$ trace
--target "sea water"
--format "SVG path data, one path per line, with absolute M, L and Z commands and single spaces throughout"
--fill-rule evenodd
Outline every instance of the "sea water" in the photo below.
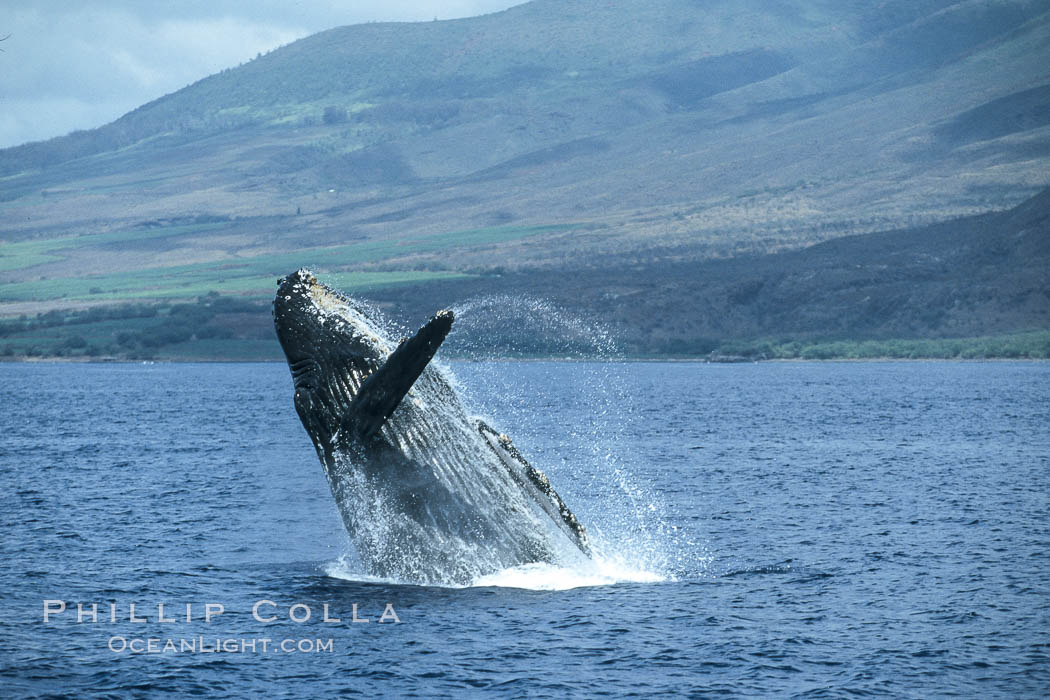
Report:
M 372 577 L 357 566 L 319 463 L 292 407 L 290 375 L 283 364 L 0 364 L 0 554 L 0 695 L 316 697 L 339 693 L 426 697 L 460 693 L 561 698 L 624 694 L 777 697 L 893 696 L 1042 697 L 1050 686 L 1050 363 L 966 362 L 701 364 L 689 363 L 463 362 L 449 365 L 472 408 L 502 431 L 544 472 L 588 529 L 598 553 L 593 564 L 572 569 L 536 563 L 486 575 L 466 587 L 420 587 Z

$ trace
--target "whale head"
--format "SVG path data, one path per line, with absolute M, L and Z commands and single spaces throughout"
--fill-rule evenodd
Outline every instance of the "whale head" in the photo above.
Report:
M 376 314 L 348 297 L 320 282 L 308 269 L 302 268 L 278 281 L 278 288 L 273 307 L 273 315 L 278 338 L 290 365 L 311 361 L 336 360 L 350 365 L 341 368 L 370 372 L 392 350 L 384 340 L 382 329 L 375 319 Z
M 318 281 L 310 271 L 303 268 L 279 280 L 273 307 L 275 329 L 291 370 L 295 392 L 295 406 L 304 425 L 317 447 L 326 446 L 339 431 L 341 420 L 356 396 L 364 379 L 378 368 L 391 351 L 375 321 L 363 306 Z
M 320 454 L 329 455 L 337 437 L 370 438 L 389 417 L 429 362 L 451 327 L 453 316 L 450 311 L 441 311 L 412 338 L 395 345 L 387 340 L 377 313 L 323 284 L 308 269 L 300 269 L 279 281 L 273 308 L 275 328 L 292 373 L 297 412 Z

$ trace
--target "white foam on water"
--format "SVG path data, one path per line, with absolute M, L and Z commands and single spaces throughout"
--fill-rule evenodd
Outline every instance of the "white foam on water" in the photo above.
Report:
M 326 563 L 322 568 L 323 572 L 329 577 L 341 580 L 353 582 L 385 584 L 405 585 L 404 582 L 371 575 L 353 570 L 355 569 L 342 557 L 334 561 Z
M 620 560 L 599 557 L 575 568 L 546 563 L 532 563 L 510 567 L 501 571 L 479 577 L 468 585 L 440 584 L 428 584 L 444 588 L 494 587 L 549 591 L 559 591 L 585 587 L 605 586 L 620 583 L 658 583 L 668 580 L 666 575 L 633 566 Z M 323 566 L 323 570 L 327 576 L 345 581 L 402 585 L 419 585 L 418 583 L 401 581 L 373 576 L 355 570 L 355 566 L 344 556 Z
M 658 573 L 628 566 L 623 563 L 610 560 L 596 559 L 581 567 L 571 568 L 544 563 L 533 563 L 512 567 L 496 573 L 480 577 L 473 582 L 472 587 L 503 587 L 533 590 L 558 591 L 586 587 L 604 586 L 627 582 L 640 583 L 656 583 L 665 581 L 666 577 Z

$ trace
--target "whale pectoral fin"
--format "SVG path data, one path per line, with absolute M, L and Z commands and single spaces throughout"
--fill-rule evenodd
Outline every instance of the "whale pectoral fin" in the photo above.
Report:
M 586 530 L 555 490 L 544 473 L 530 464 L 513 444 L 509 437 L 500 433 L 481 420 L 476 420 L 476 427 L 490 447 L 522 489 L 531 495 L 533 499 L 567 535 L 583 553 L 590 556 L 591 552 Z
M 341 431 L 364 440 L 374 436 L 394 411 L 428 364 L 450 330 L 454 317 L 451 311 L 444 310 L 439 312 L 411 338 L 401 342 L 384 364 L 364 381 L 341 421 Z

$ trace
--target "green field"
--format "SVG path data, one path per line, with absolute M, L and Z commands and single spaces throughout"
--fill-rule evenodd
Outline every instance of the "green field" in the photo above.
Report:
M 190 299 L 212 291 L 228 294 L 240 294 L 261 298 L 271 293 L 282 270 L 286 273 L 296 269 L 292 266 L 255 268 L 254 264 L 238 265 L 214 263 L 158 269 L 153 271 L 0 285 L 0 302 L 62 300 L 71 302 L 88 300 L 116 302 L 157 299 Z M 331 276 L 347 291 L 357 291 L 391 285 L 471 277 L 463 273 L 436 271 L 393 271 L 389 272 L 352 272 L 336 273 Z
M 94 275 L 33 280 L 0 284 L 0 302 L 67 301 L 119 302 L 136 300 L 191 299 L 211 291 L 263 297 L 270 293 L 277 278 L 302 266 L 330 272 L 334 283 L 348 291 L 356 291 L 383 286 L 470 277 L 466 273 L 437 270 L 353 271 L 353 267 L 416 254 L 452 252 L 464 248 L 474 249 L 542 234 L 573 230 L 573 225 L 553 226 L 491 227 L 445 233 L 396 242 L 382 240 L 324 247 L 196 264 L 164 266 Z M 17 270 L 62 259 L 63 253 L 108 244 L 152 238 L 184 236 L 230 225 L 224 222 L 203 225 L 181 226 L 20 242 L 0 246 L 0 270 Z

